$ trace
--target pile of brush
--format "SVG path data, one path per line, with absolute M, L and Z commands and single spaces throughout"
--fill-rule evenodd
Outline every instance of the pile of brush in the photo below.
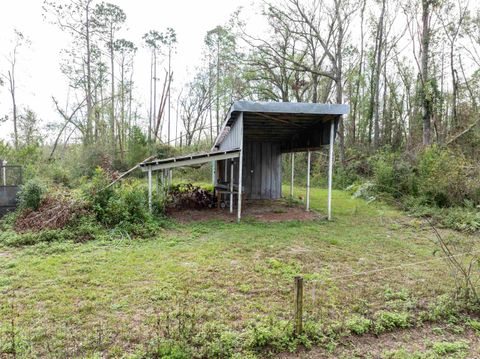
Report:
M 15 221 L 15 229 L 17 232 L 38 231 L 48 229 L 61 229 L 68 225 L 71 221 L 80 216 L 85 215 L 88 211 L 84 203 L 64 195 L 57 194 L 47 196 L 42 200 L 37 210 L 34 210 L 29 208 L 22 211 Z
M 211 192 L 202 188 L 198 186 L 194 186 L 191 182 L 186 184 L 182 184 L 174 185 L 170 188 L 169 196 L 168 207 L 180 210 L 183 209 L 199 209 L 212 208 L 216 207 L 216 199 Z

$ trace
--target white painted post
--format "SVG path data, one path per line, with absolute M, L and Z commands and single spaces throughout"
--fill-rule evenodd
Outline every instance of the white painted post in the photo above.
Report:
M 3 160 L 0 160 L 0 167 L 2 167 L 2 172 L 3 186 L 5 186 L 7 185 L 6 170 L 7 161 Z
M 148 201 L 149 211 L 152 212 L 152 171 L 150 167 L 148 170 Z
M 216 161 L 212 161 L 211 163 L 212 167 L 212 184 L 215 189 L 216 183 Z
M 290 198 L 293 199 L 294 180 L 294 154 L 292 151 L 291 156 L 291 176 L 290 193 Z
M 329 155 L 328 180 L 328 220 L 332 219 L 331 203 L 332 197 L 332 188 L 333 170 L 333 166 L 334 144 L 334 124 L 336 123 L 332 119 L 331 126 L 330 134 Z
M 234 186 L 233 182 L 234 178 L 234 162 L 232 158 L 230 161 L 231 174 L 230 172 L 230 213 L 233 213 L 233 196 Z
M 310 171 L 311 165 L 311 152 L 312 151 L 308 150 L 307 155 L 307 175 L 306 194 L 306 211 L 308 212 L 310 209 L 310 175 L 311 169 Z
M 238 193 L 237 218 L 237 222 L 240 222 L 241 216 L 241 212 L 242 190 L 242 184 L 243 162 L 243 112 L 241 112 L 237 121 L 237 123 L 241 126 L 239 127 L 240 137 L 240 148 L 239 163 L 239 167 L 238 174 L 239 172 L 238 189 Z

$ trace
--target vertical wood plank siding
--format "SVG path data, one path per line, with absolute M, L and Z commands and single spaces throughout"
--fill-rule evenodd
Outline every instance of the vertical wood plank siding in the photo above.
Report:
M 281 144 L 274 142 L 254 142 L 244 139 L 243 148 L 243 168 L 242 179 L 245 197 L 248 199 L 277 199 L 281 198 L 281 181 L 282 177 L 281 154 Z M 220 145 L 218 150 L 227 150 L 241 147 L 241 132 L 242 121 L 236 121 Z M 238 162 L 235 158 L 234 175 L 234 184 L 238 185 Z M 224 176 L 217 173 L 218 178 L 223 178 Z M 226 180 L 230 180 L 230 175 L 228 172 Z M 219 165 L 223 169 L 224 165 L 223 163 Z
M 241 139 L 240 137 L 242 133 L 241 128 L 242 125 L 243 127 L 243 121 L 236 121 L 232 127 L 231 126 L 230 130 L 223 141 L 219 146 L 219 150 L 228 150 L 233 149 L 240 148 L 241 143 Z
M 243 159 L 244 169 L 243 178 L 246 198 L 250 199 L 277 199 L 281 198 L 281 155 L 280 144 L 271 142 L 244 142 L 244 155 Z

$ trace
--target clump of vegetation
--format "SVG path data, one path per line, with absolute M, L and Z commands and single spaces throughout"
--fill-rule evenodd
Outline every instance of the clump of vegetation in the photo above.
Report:
M 362 316 L 357 315 L 350 318 L 346 321 L 346 328 L 351 332 L 358 335 L 361 335 L 366 333 L 369 332 L 372 327 L 372 321 L 369 319 Z
M 378 198 L 382 199 L 416 215 L 430 217 L 436 222 L 453 229 L 471 232 L 480 231 L 480 183 L 477 179 L 480 175 L 480 167 L 459 152 L 436 146 L 432 146 L 422 150 L 413 158 L 399 152 L 382 151 L 368 159 L 372 174 L 346 187 L 354 197 L 372 201 Z
M 41 202 L 44 197 L 46 191 L 46 187 L 39 180 L 33 179 L 26 182 L 21 188 L 19 195 L 19 204 L 21 209 L 29 209 L 35 211 L 40 207 Z
M 401 313 L 385 311 L 380 311 L 375 314 L 374 319 L 375 322 L 374 327 L 374 333 L 379 334 L 386 332 L 391 331 L 398 328 L 406 328 L 411 326 L 410 319 L 411 319 L 409 314 L 405 312 L 401 312 Z
M 432 350 L 435 354 L 444 356 L 445 355 L 462 352 L 464 352 L 469 349 L 469 345 L 468 342 L 464 341 L 460 341 L 452 342 L 443 341 L 441 342 L 436 342 L 432 343 Z
M 106 174 L 105 171 L 98 167 L 89 183 L 85 185 L 84 194 L 85 199 L 89 202 L 99 222 L 105 225 L 110 226 L 118 225 L 124 223 L 135 223 L 144 222 L 150 219 L 145 191 L 136 183 L 123 183 L 121 187 L 108 186 L 111 181 Z

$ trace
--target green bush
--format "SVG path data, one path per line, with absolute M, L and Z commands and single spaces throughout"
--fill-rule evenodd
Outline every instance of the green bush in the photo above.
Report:
M 447 207 L 455 205 L 462 205 L 465 199 L 472 197 L 474 190 L 470 186 L 468 169 L 470 165 L 466 159 L 461 153 L 437 147 L 438 146 L 431 146 L 420 153 L 418 161 L 418 172 L 420 193 L 427 204 L 435 205 L 441 207 Z
M 375 184 L 377 192 L 387 194 L 395 198 L 400 198 L 407 194 L 417 194 L 417 186 L 418 186 L 414 172 L 411 165 L 399 154 L 394 152 L 381 152 L 371 158 L 371 162 L 373 174 L 373 180 Z
M 61 164 L 56 164 L 51 165 L 48 169 L 49 171 L 49 176 L 51 177 L 53 184 L 60 185 L 62 185 L 66 187 L 70 187 L 71 185 L 71 174 L 68 168 L 67 168 Z
M 38 209 L 45 194 L 46 190 L 45 186 L 36 179 L 33 179 L 28 181 L 25 185 L 22 186 L 19 195 L 19 199 L 20 207 L 25 209 L 29 209 L 36 210 Z
M 114 186 L 106 188 L 110 181 L 102 169 L 97 168 L 85 192 L 87 199 L 91 201 L 92 208 L 99 222 L 110 227 L 121 226 L 130 233 L 134 228 L 139 229 L 138 224 L 145 224 L 153 219 L 148 209 L 147 192 L 135 181 L 125 181 Z

